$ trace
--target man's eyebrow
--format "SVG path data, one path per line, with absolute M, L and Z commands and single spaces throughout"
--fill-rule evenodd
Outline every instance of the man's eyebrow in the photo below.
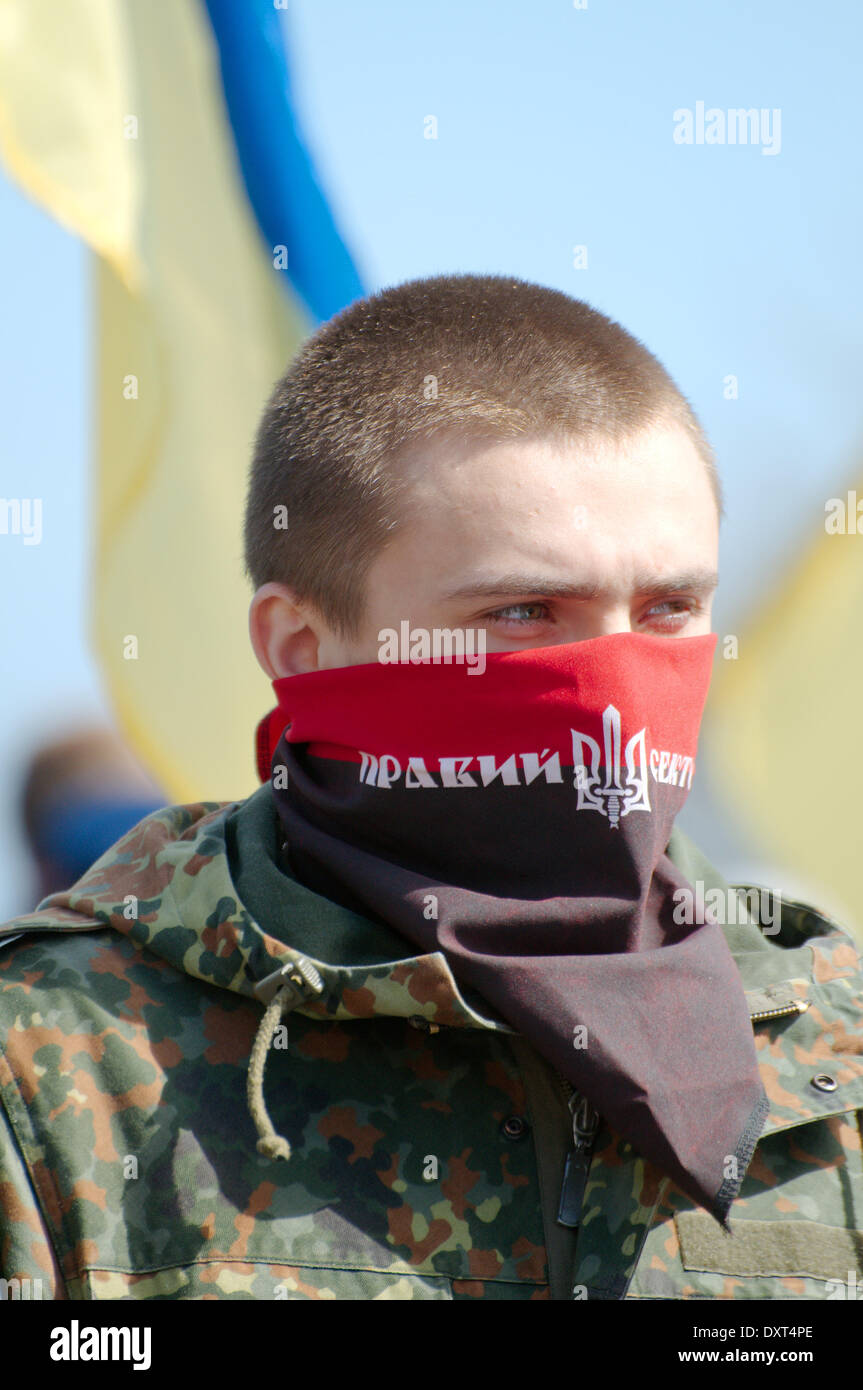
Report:
M 442 599 L 527 595 L 546 598 L 567 598 L 586 601 L 598 599 L 606 590 L 603 585 L 594 583 L 569 584 L 534 575 L 505 574 L 489 580 L 466 584 L 443 594 Z M 719 574 L 713 569 L 695 569 L 662 578 L 645 573 L 635 576 L 635 592 L 641 595 L 662 596 L 684 591 L 705 595 L 711 593 L 718 586 Z

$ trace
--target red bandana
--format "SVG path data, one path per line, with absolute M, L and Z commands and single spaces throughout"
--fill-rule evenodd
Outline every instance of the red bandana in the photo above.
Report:
M 761 1131 L 767 1110 L 742 983 L 719 924 L 674 910 L 690 886 L 665 854 L 675 818 L 692 784 L 699 729 L 717 637 L 671 638 L 625 633 L 570 644 L 488 655 L 481 676 L 463 665 L 371 663 L 275 680 L 278 708 L 258 726 L 258 759 L 262 781 L 271 775 L 293 872 L 312 889 L 389 923 L 424 952 L 443 951 L 456 978 L 475 989 L 597 1108 L 613 1128 L 723 1222 Z

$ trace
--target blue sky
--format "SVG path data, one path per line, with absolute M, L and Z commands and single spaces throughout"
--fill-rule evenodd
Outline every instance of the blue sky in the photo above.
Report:
M 858 4 L 728 0 L 599 3 L 438 0 L 434 6 L 343 0 L 292 0 L 287 14 L 297 102 L 317 167 L 368 289 L 444 270 L 511 273 L 579 296 L 622 322 L 661 358 L 692 402 L 716 448 L 726 496 L 716 630 L 736 632 L 823 524 L 825 502 L 863 476 L 861 142 L 858 96 L 863 15 Z M 0 496 L 45 498 L 43 542 L 28 548 L 19 537 L 0 536 L 0 632 L 6 677 L 0 684 L 0 918 L 23 906 L 26 892 L 10 794 L 25 751 L 48 723 L 82 711 L 107 711 L 87 644 L 90 333 L 87 253 L 19 194 L 0 173 Z M 757 145 L 681 145 L 674 142 L 674 113 L 699 103 L 723 110 L 741 107 L 780 112 L 781 148 L 772 156 Z M 681 820 L 728 872 L 746 855 L 703 787 Z M 573 267 L 573 247 L 587 247 L 587 269 Z M 437 117 L 438 139 L 423 139 L 425 118 Z M 738 377 L 738 399 L 723 396 L 728 374 Z

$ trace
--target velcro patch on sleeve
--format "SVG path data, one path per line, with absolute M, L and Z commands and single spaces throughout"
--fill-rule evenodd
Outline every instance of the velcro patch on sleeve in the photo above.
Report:
M 863 1229 L 832 1227 L 808 1220 L 776 1221 L 732 1220 L 730 1236 L 708 1212 L 679 1212 L 675 1217 L 683 1267 L 690 1270 L 738 1276 L 779 1276 L 794 1275 L 824 1279 L 845 1279 L 851 1271 L 863 1272 Z

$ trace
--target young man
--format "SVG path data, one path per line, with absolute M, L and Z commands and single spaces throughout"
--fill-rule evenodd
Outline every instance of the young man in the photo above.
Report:
M 2 1275 L 52 1298 L 805 1299 L 840 1296 L 862 1260 L 863 977 L 850 935 L 809 906 L 734 891 L 673 823 L 689 791 L 716 639 L 710 625 L 721 501 L 712 456 L 691 410 L 661 366 L 619 326 L 563 294 L 504 277 L 452 276 L 406 284 L 354 304 L 314 335 L 275 390 L 259 428 L 246 520 L 252 643 L 279 702 L 257 731 L 261 790 L 240 804 L 170 807 L 144 820 L 73 886 L 6 927 L 0 941 Z

